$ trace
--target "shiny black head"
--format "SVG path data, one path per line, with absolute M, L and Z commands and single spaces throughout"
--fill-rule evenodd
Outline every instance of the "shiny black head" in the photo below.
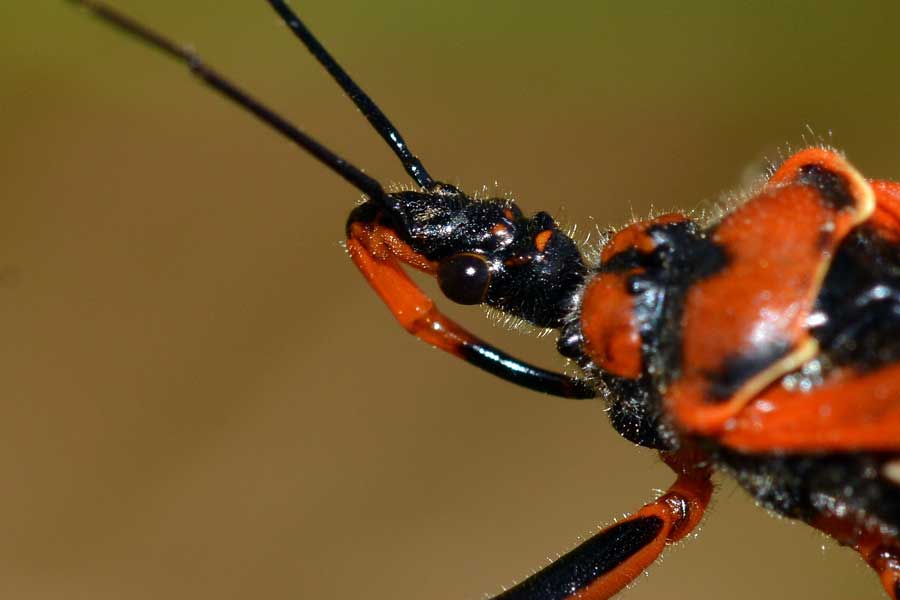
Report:
M 434 273 L 447 297 L 465 304 L 484 303 L 541 326 L 558 328 L 573 307 L 586 270 L 575 244 L 559 231 L 553 219 L 542 213 L 526 220 L 512 202 L 498 199 L 478 203 L 454 188 L 433 179 L 390 120 L 329 53 L 284 0 L 267 0 L 277 14 L 337 83 L 392 150 L 420 191 L 388 194 L 376 180 L 297 127 L 206 64 L 200 57 L 100 0 L 72 0 L 108 24 L 132 36 L 186 66 L 199 80 L 285 137 L 367 196 L 369 201 L 352 212 L 348 226 L 353 259 L 407 330 L 491 373 L 525 387 L 570 398 L 593 398 L 596 390 L 587 382 L 527 364 L 480 340 L 442 316 L 405 276 L 395 270 L 397 260 Z
M 435 192 L 401 192 L 386 195 L 386 199 L 358 207 L 350 217 L 350 222 L 378 220 L 392 229 L 417 253 L 438 264 L 437 277 L 440 288 L 449 299 L 462 304 L 485 304 L 541 327 L 559 327 L 574 307 L 574 298 L 588 271 L 577 245 L 560 230 L 553 218 L 543 211 L 526 218 L 513 201 L 504 199 L 474 200 L 454 187 L 441 184 Z

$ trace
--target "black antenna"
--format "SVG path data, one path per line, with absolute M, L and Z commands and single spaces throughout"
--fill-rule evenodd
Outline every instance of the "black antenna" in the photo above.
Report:
M 330 150 L 204 64 L 198 56 L 105 4 L 94 0 L 69 0 L 88 9 L 99 18 L 187 65 L 192 73 L 212 88 L 254 115 L 316 158 L 355 187 L 373 199 L 380 200 L 386 196 L 380 183 Z
M 408 173 L 422 189 L 435 190 L 436 184 L 419 160 L 411 151 L 398 130 L 372 100 L 352 79 L 327 51 L 293 11 L 281 0 L 268 0 L 269 3 L 294 33 L 340 86 L 398 157 Z

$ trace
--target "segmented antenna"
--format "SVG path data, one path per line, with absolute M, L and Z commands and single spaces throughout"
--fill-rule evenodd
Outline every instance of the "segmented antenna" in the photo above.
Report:
M 340 86 L 398 157 L 408 173 L 420 187 L 430 191 L 435 188 L 436 184 L 419 160 L 411 151 L 398 130 L 374 102 L 354 81 L 327 51 L 300 19 L 282 0 L 267 0 L 295 35 L 299 38 L 310 52 Z
M 123 32 L 135 37 L 187 66 L 193 74 L 213 89 L 249 112 L 306 151 L 358 189 L 376 201 L 384 199 L 385 193 L 380 183 L 326 147 L 203 63 L 199 56 L 195 54 L 102 2 L 93 0 L 68 0 L 91 11 L 94 15 Z

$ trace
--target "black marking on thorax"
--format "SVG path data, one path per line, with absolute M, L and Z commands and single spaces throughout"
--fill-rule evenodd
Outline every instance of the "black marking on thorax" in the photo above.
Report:
M 819 342 L 822 353 L 832 366 L 849 366 L 862 371 L 869 371 L 900 360 L 900 246 L 884 239 L 871 227 L 864 224 L 855 229 L 840 245 L 828 272 L 815 305 L 815 309 L 823 323 L 810 331 Z
M 728 264 L 726 250 L 712 241 L 709 232 L 700 232 L 694 223 L 689 221 L 651 228 L 650 233 L 659 240 L 659 247 L 643 261 L 644 272 L 632 276 L 629 281 L 629 291 L 636 297 L 636 315 L 641 327 L 643 348 L 644 370 L 661 388 L 679 376 L 682 368 L 683 316 L 687 294 L 693 285 L 722 271 Z
M 644 253 L 632 248 L 617 254 L 599 268 L 598 272 L 639 272 L 630 276 L 627 282 L 628 290 L 635 300 L 635 314 L 642 342 L 643 373 L 636 380 L 618 377 L 597 370 L 582 353 L 578 361 L 603 382 L 609 392 L 611 423 L 624 438 L 642 446 L 671 451 L 678 447 L 677 434 L 666 418 L 662 406 L 662 394 L 669 382 L 681 373 L 682 357 L 682 320 L 685 298 L 692 285 L 719 272 L 727 266 L 728 260 L 724 249 L 711 241 L 708 233 L 700 231 L 695 222 L 686 221 L 650 227 L 647 232 L 658 243 L 651 253 Z M 580 319 L 576 319 L 561 335 L 561 340 L 578 340 Z M 560 350 L 577 356 L 571 342 Z
M 710 400 L 714 402 L 724 402 L 731 398 L 753 377 L 788 354 L 794 348 L 791 343 L 783 341 L 773 340 L 762 348 L 754 348 L 750 352 L 738 353 L 726 356 L 723 360 L 720 368 L 715 371 L 706 374 L 710 382 L 709 388 Z
M 841 174 L 827 169 L 819 165 L 811 164 L 800 167 L 797 182 L 813 187 L 821 193 L 824 200 L 832 207 L 837 210 L 853 207 L 856 203 L 846 178 Z

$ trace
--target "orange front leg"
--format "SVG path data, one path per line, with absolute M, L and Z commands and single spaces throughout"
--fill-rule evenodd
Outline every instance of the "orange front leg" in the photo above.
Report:
M 384 226 L 359 222 L 350 224 L 347 245 L 348 253 L 369 284 L 384 302 L 402 327 L 420 339 L 494 375 L 530 389 L 567 398 L 581 399 L 596 397 L 596 392 L 588 382 L 562 374 L 542 369 L 515 358 L 475 336 L 441 313 L 431 298 L 412 281 L 403 269 L 404 264 L 433 275 L 437 267 L 401 241 L 393 230 Z
M 890 600 L 900 600 L 900 541 L 877 524 L 863 522 L 859 516 L 850 512 L 846 514 L 823 514 L 810 521 L 811 525 L 835 539 L 842 545 L 854 548 L 877 574 Z
M 893 600 L 900 600 L 900 549 L 896 548 L 889 548 L 879 547 L 867 552 L 861 551 L 864 558 L 876 572 L 890 599 Z

